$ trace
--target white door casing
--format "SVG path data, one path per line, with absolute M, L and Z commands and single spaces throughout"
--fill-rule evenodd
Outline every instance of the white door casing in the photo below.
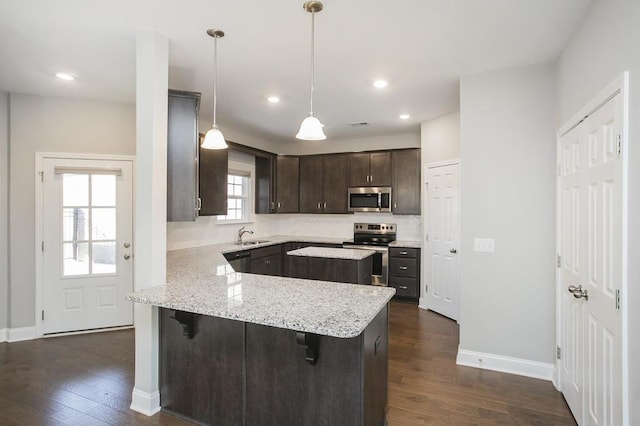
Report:
M 559 178 L 560 204 L 559 219 L 560 245 L 559 250 L 561 257 L 559 279 L 561 302 L 561 329 L 563 354 L 560 362 L 562 391 L 578 423 L 582 425 L 623 425 L 622 346 L 622 315 L 618 297 L 622 288 L 623 247 L 622 208 L 623 173 L 621 148 L 622 126 L 622 95 L 618 94 L 587 117 L 577 126 L 560 138 L 559 145 L 560 174 Z
M 423 287 L 424 301 L 421 305 L 440 314 L 457 321 L 459 317 L 460 290 L 459 253 L 460 206 L 459 193 L 459 174 L 460 166 L 459 161 L 426 166 L 426 191 L 425 204 L 427 241 L 425 241 L 425 253 L 424 260 L 425 276 Z
M 42 163 L 42 219 L 42 299 L 43 317 L 42 330 L 44 334 L 124 326 L 133 324 L 133 311 L 131 302 L 125 300 L 125 295 L 133 289 L 132 207 L 133 201 L 132 190 L 133 172 L 132 161 L 67 158 L 43 158 Z

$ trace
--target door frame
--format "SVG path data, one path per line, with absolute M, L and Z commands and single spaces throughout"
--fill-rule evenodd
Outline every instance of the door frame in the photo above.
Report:
M 559 128 L 556 134 L 556 160 L 557 164 L 556 177 L 556 255 L 560 254 L 560 212 L 561 201 L 559 173 L 560 169 L 561 149 L 560 143 L 561 137 L 581 123 L 586 118 L 615 96 L 620 94 L 622 105 L 622 120 L 621 127 L 622 173 L 621 190 L 622 236 L 621 259 L 622 264 L 621 301 L 621 318 L 622 324 L 621 343 L 622 365 L 622 416 L 624 424 L 628 426 L 629 412 L 629 384 L 628 313 L 628 181 L 628 138 L 629 116 L 629 72 L 625 71 L 585 105 L 569 120 Z M 562 285 L 560 277 L 560 269 L 556 267 L 556 315 L 555 322 L 557 347 L 562 348 L 563 335 L 562 322 L 564 314 L 561 296 L 565 290 Z M 557 390 L 562 391 L 561 369 L 560 360 L 556 358 L 552 381 Z
M 127 161 L 131 162 L 132 168 L 132 218 L 135 217 L 135 200 L 136 194 L 135 175 L 135 155 L 129 155 L 93 154 L 73 153 L 51 152 L 35 152 L 35 238 L 34 245 L 36 282 L 35 283 L 35 338 L 44 338 L 42 313 L 44 306 L 44 254 L 42 247 L 44 228 L 43 181 L 42 177 L 44 162 L 47 159 L 99 160 Z M 85 331 L 83 332 L 59 333 L 56 336 L 67 334 L 77 334 L 91 332 L 93 331 Z M 134 222 L 132 219 L 132 230 L 133 231 Z M 135 234 L 132 231 L 132 239 Z M 135 269 L 135 261 L 132 268 Z M 135 244 L 134 240 L 131 244 Z
M 427 262 L 427 251 L 424 244 L 428 243 L 427 238 L 428 229 L 427 228 L 427 217 L 428 209 L 425 208 L 425 205 L 428 201 L 426 186 L 428 183 L 428 173 L 429 169 L 453 165 L 458 165 L 459 175 L 462 173 L 462 163 L 460 157 L 443 161 L 433 162 L 424 164 L 421 186 L 421 192 L 422 204 L 421 206 L 423 227 L 423 248 L 421 251 L 421 265 L 424 265 L 421 269 L 419 308 L 428 310 L 425 287 L 427 282 L 428 273 Z M 459 186 L 458 201 L 458 210 L 459 214 L 458 227 L 458 234 L 459 244 L 461 240 L 461 233 L 460 235 L 461 225 L 460 209 L 461 203 L 461 192 Z M 455 321 L 460 325 L 460 317 Z M 462 254 L 458 252 L 459 259 Z M 458 266 L 462 262 L 458 260 Z M 459 280 L 459 288 L 461 284 Z M 458 297 L 460 298 L 460 291 Z M 460 300 L 458 302 L 460 305 Z

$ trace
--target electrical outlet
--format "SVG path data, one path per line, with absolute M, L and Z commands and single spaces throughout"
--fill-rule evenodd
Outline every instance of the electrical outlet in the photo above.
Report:
M 479 252 L 495 252 L 495 239 L 485 239 L 477 238 L 475 239 L 474 240 L 474 251 Z

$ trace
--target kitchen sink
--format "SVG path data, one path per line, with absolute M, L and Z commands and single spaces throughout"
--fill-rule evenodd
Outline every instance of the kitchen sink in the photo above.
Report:
M 242 244 L 243 246 L 261 244 L 265 243 L 269 243 L 272 241 L 266 240 L 254 240 L 252 241 L 243 242 Z

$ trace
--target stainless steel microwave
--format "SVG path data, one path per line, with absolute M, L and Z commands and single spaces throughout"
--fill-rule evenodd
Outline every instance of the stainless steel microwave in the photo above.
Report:
M 391 187 L 353 187 L 348 189 L 348 210 L 351 212 L 391 212 Z

